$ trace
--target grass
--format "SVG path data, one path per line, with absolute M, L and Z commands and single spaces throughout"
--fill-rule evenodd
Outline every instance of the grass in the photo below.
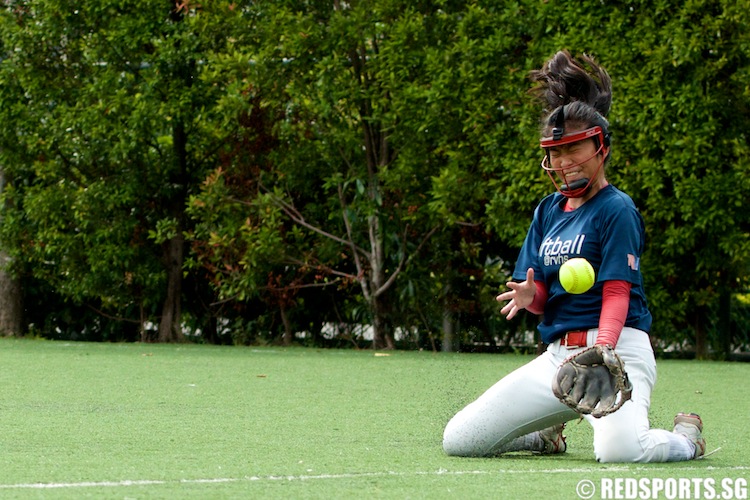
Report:
M 532 358 L 519 355 L 441 354 L 397 351 L 381 357 L 370 351 L 224 347 L 191 345 L 104 344 L 8 339 L 0 341 L 0 498 L 432 498 L 577 498 L 576 485 L 586 478 L 598 484 L 602 478 L 682 478 L 747 479 L 750 475 L 747 427 L 750 406 L 745 385 L 750 375 L 750 364 L 668 360 L 659 362 L 659 381 L 652 399 L 652 420 L 655 427 L 669 428 L 676 411 L 694 411 L 703 415 L 709 450 L 722 449 L 705 460 L 671 464 L 599 464 L 594 460 L 589 425 L 572 423 L 567 430 L 569 451 L 561 457 L 518 454 L 489 460 L 447 457 L 440 446 L 443 427 L 451 416 L 502 376 Z

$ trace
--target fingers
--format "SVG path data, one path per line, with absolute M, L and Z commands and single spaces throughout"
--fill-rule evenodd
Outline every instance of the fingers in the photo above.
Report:
M 519 310 L 519 308 L 515 305 L 515 301 L 512 301 L 502 309 L 506 310 L 510 310 L 509 311 L 506 316 L 506 319 L 509 320 L 516 316 Z M 501 310 L 502 314 L 503 310 Z
M 516 295 L 518 291 L 519 284 L 515 282 L 507 282 L 506 285 L 510 290 L 507 291 L 497 296 L 496 299 L 498 301 L 512 300 Z
M 518 308 L 516 307 L 515 300 L 511 299 L 508 303 L 503 306 L 500 311 L 502 315 L 506 315 L 507 319 L 511 319 L 516 313 Z M 498 297 L 498 301 L 505 300 Z
M 520 283 L 511 281 L 505 284 L 509 290 L 496 296 L 497 302 L 509 301 L 501 310 L 501 314 L 506 315 L 506 319 L 510 320 L 517 315 L 518 311 L 525 308 L 526 302 L 531 303 L 536 289 L 534 282 L 534 272 L 533 268 L 528 268 L 526 275 L 526 281 Z
M 502 302 L 508 300 L 512 300 L 515 295 L 515 291 L 511 290 L 503 293 L 497 296 L 496 299 L 498 302 Z

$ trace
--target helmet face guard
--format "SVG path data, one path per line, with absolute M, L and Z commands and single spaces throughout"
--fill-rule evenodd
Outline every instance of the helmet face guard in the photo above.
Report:
M 540 146 L 546 151 L 541 166 L 547 173 L 558 191 L 568 198 L 580 198 L 588 192 L 594 180 L 601 170 L 607 157 L 607 150 L 608 138 L 600 125 L 582 131 L 564 135 L 561 127 L 554 127 L 552 137 L 541 138 Z M 552 167 L 549 148 L 565 145 L 586 140 L 593 139 L 597 147 L 593 155 L 575 164 L 558 168 Z M 566 172 L 579 166 L 589 161 L 600 153 L 604 153 L 601 161 L 592 179 L 584 178 L 569 182 L 566 177 Z M 562 180 L 562 184 L 558 185 L 557 175 Z

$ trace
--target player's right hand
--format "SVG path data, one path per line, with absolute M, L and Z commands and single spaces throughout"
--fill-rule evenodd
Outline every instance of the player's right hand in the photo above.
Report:
M 520 282 L 507 282 L 506 285 L 510 290 L 499 295 L 495 298 L 498 302 L 509 301 L 501 310 L 501 314 L 505 315 L 508 320 L 512 319 L 518 312 L 532 304 L 536 291 L 536 285 L 534 281 L 534 272 L 532 268 L 527 269 L 526 281 Z

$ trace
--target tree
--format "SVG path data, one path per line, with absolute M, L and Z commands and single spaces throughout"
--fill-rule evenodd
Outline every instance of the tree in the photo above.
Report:
M 398 163 L 398 145 L 392 142 L 397 115 L 394 111 L 382 54 L 392 48 L 392 36 L 410 19 L 380 6 L 351 6 L 334 2 L 333 8 L 292 7 L 282 3 L 266 7 L 256 28 L 259 43 L 248 78 L 255 93 L 277 122 L 274 132 L 278 145 L 267 159 L 269 167 L 260 170 L 259 185 L 263 190 L 256 203 L 256 224 L 242 228 L 247 254 L 240 264 L 245 272 L 254 272 L 253 264 L 272 255 L 279 266 L 292 265 L 323 285 L 332 279 L 357 282 L 374 328 L 374 348 L 393 347 L 393 320 L 390 316 L 393 284 L 412 256 L 416 255 L 437 227 L 434 222 L 421 226 L 419 206 L 404 197 L 417 192 L 429 177 L 404 170 L 407 166 Z
M 429 2 L 334 3 L 330 6 L 284 4 L 265 5 L 252 28 L 257 47 L 247 58 L 252 61 L 243 91 L 253 95 L 250 116 L 269 115 L 276 145 L 252 167 L 257 175 L 256 195 L 231 189 L 238 174 L 222 169 L 206 186 L 192 213 L 206 223 L 198 240 L 213 242 L 214 248 L 197 259 L 218 272 L 216 282 L 224 297 L 245 297 L 261 291 L 259 273 L 281 274 L 279 270 L 293 268 L 299 272 L 281 281 L 288 286 L 341 285 L 358 284 L 365 316 L 350 319 L 373 323 L 376 348 L 393 346 L 393 327 L 426 326 L 423 318 L 434 317 L 435 296 L 440 297 L 438 311 L 471 301 L 443 293 L 458 278 L 472 281 L 477 273 L 464 273 L 463 261 L 482 268 L 487 252 L 478 239 L 482 232 L 488 179 L 494 176 L 498 128 L 511 137 L 516 134 L 509 113 L 518 92 L 502 94 L 500 85 L 519 78 L 512 70 L 498 75 L 496 64 L 520 65 L 523 47 L 507 26 L 523 29 L 513 9 L 497 17 L 486 9 L 462 4 L 436 6 Z M 215 257 L 240 244 L 242 257 L 232 269 L 221 269 Z M 216 213 L 234 213 L 235 229 L 219 225 Z M 463 244 L 473 230 L 472 243 Z
M 224 94 L 219 82 L 201 78 L 208 69 L 198 64 L 205 53 L 226 42 L 210 33 L 197 36 L 198 8 L 188 3 L 146 2 L 132 10 L 115 1 L 71 4 L 8 2 L 2 18 L 3 45 L 7 48 L 1 78 L 16 94 L 3 100 L 3 116 L 10 125 L 3 132 L 3 159 L 10 173 L 7 198 L 22 215 L 11 220 L 3 230 L 18 243 L 14 256 L 22 267 L 72 302 L 89 305 L 107 317 L 140 323 L 144 340 L 146 323 L 160 317 L 158 341 L 181 340 L 181 324 L 184 212 L 187 196 L 204 177 L 223 141 L 210 108 Z M 226 5 L 205 15 L 233 15 Z

